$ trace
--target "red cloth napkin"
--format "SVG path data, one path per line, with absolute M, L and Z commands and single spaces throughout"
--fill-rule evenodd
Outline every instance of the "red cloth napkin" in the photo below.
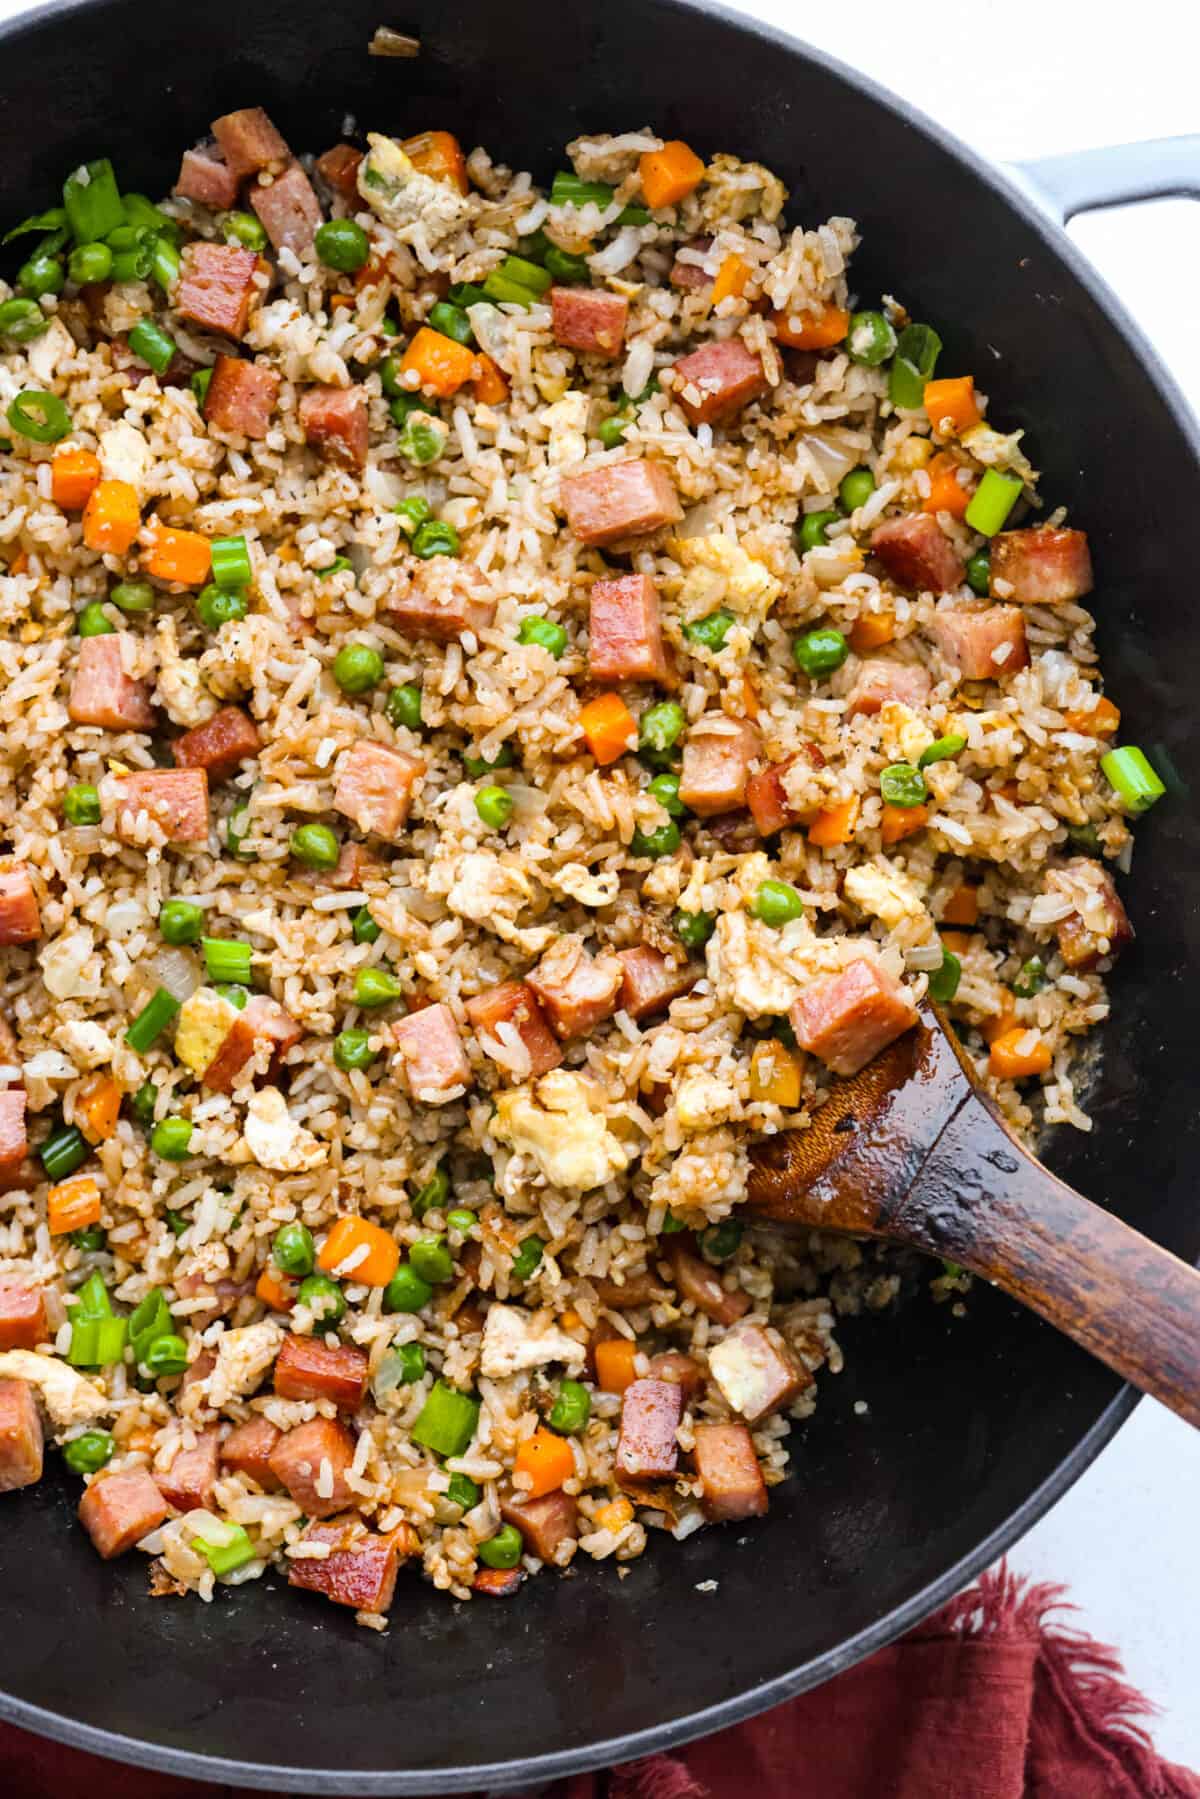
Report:
M 1125 1682 L 1118 1655 L 1062 1622 L 1064 1588 L 1029 1584 L 1000 1565 L 917 1631 L 823 1686 L 745 1724 L 663 1755 L 553 1785 L 539 1799 L 753 1799 L 1200 1799 L 1200 1776 L 1158 1758 L 1141 1723 L 1154 1709 Z M 91 1799 L 243 1799 L 242 1791 L 123 1767 L 0 1725 L 2 1789 L 24 1799 L 59 1799 L 85 1791 Z

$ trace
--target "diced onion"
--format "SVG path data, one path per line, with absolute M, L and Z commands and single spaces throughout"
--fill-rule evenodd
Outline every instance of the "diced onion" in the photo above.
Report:
M 167 947 L 158 951 L 151 962 L 157 985 L 164 987 L 181 1004 L 193 994 L 202 982 L 198 962 L 192 954 L 180 948 Z

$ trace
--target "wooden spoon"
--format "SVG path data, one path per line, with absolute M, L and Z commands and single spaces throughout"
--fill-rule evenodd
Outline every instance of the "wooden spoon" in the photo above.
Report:
M 1004 1289 L 1134 1384 L 1200 1428 L 1200 1273 L 1060 1181 L 1023 1148 L 979 1090 L 969 1064 L 935 1006 L 925 1006 L 918 1024 L 853 1077 L 839 1081 L 807 1130 L 763 1139 L 754 1146 L 748 1209 L 772 1225 L 827 1229 L 893 1240 L 957 1263 Z

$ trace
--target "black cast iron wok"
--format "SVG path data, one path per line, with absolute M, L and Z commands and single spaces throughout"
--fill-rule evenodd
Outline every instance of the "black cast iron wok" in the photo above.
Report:
M 651 123 L 700 147 L 759 157 L 787 180 L 795 221 L 849 212 L 864 228 L 854 279 L 867 304 L 892 290 L 944 334 L 946 370 L 974 370 L 1001 420 L 1025 426 L 1048 493 L 1093 534 L 1102 651 L 1132 739 L 1147 744 L 1173 788 L 1142 832 L 1126 899 L 1140 936 L 1119 967 L 1092 1132 L 1055 1143 L 1058 1172 L 1191 1261 L 1200 1253 L 1200 1116 L 1193 1097 L 1200 1028 L 1200 825 L 1189 793 L 1200 771 L 1200 635 L 1194 621 L 1195 522 L 1200 506 L 1195 427 L 1145 344 L 1052 222 L 934 128 L 850 73 L 762 28 L 665 0 L 579 0 L 551 10 L 533 0 L 218 0 L 101 0 L 48 7 L 0 31 L 6 98 L 0 124 L 0 219 L 50 204 L 64 171 L 88 155 L 111 154 L 127 186 L 161 192 L 209 118 L 243 104 L 265 104 L 294 144 L 319 150 L 341 137 L 344 113 L 385 132 L 444 126 L 547 178 L 574 134 Z M 636 1755 L 730 1723 L 828 1677 L 915 1622 L 1018 1537 L 1079 1475 L 1133 1405 L 1114 1377 L 1012 1304 L 984 1290 L 961 1322 L 918 1300 L 897 1319 L 845 1328 L 848 1372 L 824 1380 L 818 1416 L 795 1434 L 794 1472 L 761 1525 L 657 1546 L 620 1581 L 609 1565 L 530 1583 L 516 1601 L 454 1607 L 414 1578 L 402 1584 L 386 1637 L 363 1631 L 324 1603 L 261 1583 L 204 1606 L 149 1599 L 143 1558 L 103 1566 L 72 1519 L 75 1483 L 51 1471 L 36 1489 L 0 1501 L 0 1715 L 108 1755 L 214 1779 L 315 1793 L 411 1793 L 524 1784 Z M 1198 191 L 1200 147 L 1161 157 L 1048 171 L 1072 208 L 1139 193 Z M 364 48 L 380 22 L 421 37 L 419 61 L 369 59 Z

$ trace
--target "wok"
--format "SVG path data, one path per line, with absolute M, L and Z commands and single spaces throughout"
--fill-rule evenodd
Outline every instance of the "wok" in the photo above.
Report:
M 202 8 L 143 0 L 52 5 L 3 27 L 6 103 L 0 121 L 1 216 L 8 221 L 51 202 L 64 171 L 88 155 L 110 154 L 128 185 L 153 193 L 170 187 L 181 151 L 219 112 L 261 102 L 295 145 L 321 149 L 343 136 L 343 114 L 386 132 L 444 126 L 547 178 L 575 133 L 641 125 L 763 160 L 788 182 L 796 221 L 849 212 L 864 229 L 854 282 L 868 305 L 894 291 L 944 335 L 946 370 L 974 370 L 1006 424 L 1025 427 L 1048 493 L 1092 533 L 1102 654 L 1132 740 L 1146 743 L 1172 790 L 1142 831 L 1125 898 L 1140 935 L 1114 979 L 1114 1014 L 1091 1101 L 1096 1130 L 1055 1140 L 1051 1160 L 1064 1177 L 1191 1261 L 1200 1253 L 1200 1111 L 1194 1102 L 1200 924 L 1200 826 L 1189 793 L 1200 771 L 1200 647 L 1190 594 L 1199 493 L 1195 425 L 1146 344 L 1046 212 L 938 130 L 853 74 L 763 28 L 665 0 L 578 0 L 547 13 L 540 0 L 211 0 Z M 0 1538 L 0 1714 L 21 1725 L 118 1758 L 211 1779 L 315 1793 L 411 1793 L 531 1784 L 590 1765 L 621 1761 L 731 1723 L 829 1677 L 913 1624 L 999 1554 L 1066 1490 L 1128 1415 L 1134 1400 L 1112 1375 L 1011 1303 L 984 1289 L 961 1320 L 917 1297 L 895 1317 L 845 1327 L 848 1372 L 823 1379 L 820 1411 L 794 1434 L 794 1471 L 761 1524 L 656 1545 L 622 1580 L 605 1564 L 531 1582 L 516 1601 L 453 1606 L 415 1578 L 402 1582 L 387 1636 L 359 1630 L 334 1608 L 268 1581 L 222 1595 L 211 1607 L 149 1599 L 143 1558 L 102 1565 L 72 1518 L 77 1483 L 52 1469 L 36 1488 L 4 1499 Z M 1200 143 L 1041 171 L 1071 206 L 1200 186 Z M 421 36 L 419 61 L 380 60 L 364 52 L 380 22 Z

